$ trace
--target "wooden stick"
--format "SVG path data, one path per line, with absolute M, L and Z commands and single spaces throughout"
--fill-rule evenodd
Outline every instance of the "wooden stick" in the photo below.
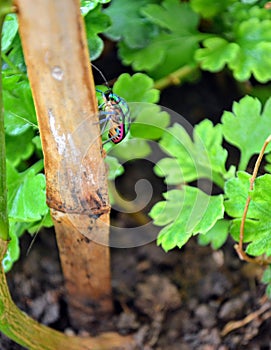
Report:
M 97 111 L 95 88 L 90 64 L 83 20 L 80 11 L 80 0 L 14 0 L 18 10 L 19 29 L 37 114 L 43 148 L 47 186 L 47 200 L 54 222 L 62 267 L 66 283 L 67 297 L 72 324 L 78 328 L 87 328 L 93 320 L 112 312 L 112 305 L 109 250 L 108 246 L 109 236 L 109 218 L 110 208 L 108 200 L 107 179 L 105 167 L 103 160 Z

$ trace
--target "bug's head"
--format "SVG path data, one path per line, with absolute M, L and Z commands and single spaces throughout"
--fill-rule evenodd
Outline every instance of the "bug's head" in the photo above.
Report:
M 110 90 L 105 91 L 103 94 L 106 100 L 106 101 L 110 101 L 112 104 L 116 104 L 120 103 L 121 100 L 120 100 L 119 96 L 118 96 L 111 91 L 113 90 L 108 89 Z

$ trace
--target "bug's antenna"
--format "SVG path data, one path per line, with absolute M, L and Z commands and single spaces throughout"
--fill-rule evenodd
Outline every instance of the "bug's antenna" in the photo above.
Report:
M 107 89 L 110 89 L 108 82 L 101 70 L 92 63 L 91 62 L 91 65 L 94 69 L 95 67 L 95 70 L 99 72 L 104 81 L 105 85 L 109 88 Z

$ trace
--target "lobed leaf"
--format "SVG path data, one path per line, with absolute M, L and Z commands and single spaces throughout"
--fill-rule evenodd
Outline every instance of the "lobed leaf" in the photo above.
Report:
M 146 5 L 150 3 L 154 3 L 158 0 L 140 0 L 134 1 L 118 0 L 114 0 L 108 8 L 103 11 L 111 18 L 112 24 L 110 28 L 105 32 L 108 37 L 113 40 L 118 41 L 122 39 L 125 44 L 130 48 L 141 48 L 148 45 L 151 39 L 157 32 L 157 28 L 151 23 L 142 15 L 140 10 Z
M 271 63 L 269 58 L 271 53 L 271 35 L 270 26 L 271 24 L 270 15 L 265 15 L 270 19 L 261 19 L 257 17 L 248 17 L 251 12 L 246 11 L 240 18 L 238 10 L 238 20 L 231 14 L 233 18 L 225 18 L 229 21 L 228 26 L 231 27 L 231 32 L 227 35 L 231 40 L 216 36 L 203 41 L 204 48 L 198 49 L 194 58 L 201 64 L 202 69 L 208 70 L 212 72 L 216 72 L 222 69 L 227 64 L 232 71 L 235 78 L 240 81 L 248 80 L 252 75 L 260 82 L 264 83 L 271 79 Z M 263 9 L 264 13 L 269 12 Z M 241 20 L 242 17 L 246 19 Z
M 23 161 L 29 159 L 32 155 L 34 151 L 35 147 L 32 141 L 34 135 L 33 130 L 29 129 L 22 133 L 21 133 L 17 135 L 6 135 L 6 157 L 12 165 L 17 166 Z
M 1 48 L 2 52 L 7 52 L 10 48 L 16 35 L 18 31 L 18 23 L 16 14 L 7 14 L 5 17 L 5 18 L 2 30 L 2 37 Z
M 176 246 L 180 248 L 188 241 L 190 237 L 196 234 L 208 232 L 223 215 L 224 210 L 223 205 L 223 199 L 222 195 L 214 196 L 209 196 L 200 190 L 196 188 L 188 186 L 184 186 L 182 190 L 171 190 L 164 194 L 166 201 L 158 202 L 154 206 L 149 214 L 154 221 L 154 224 L 160 226 L 165 226 L 160 232 L 158 238 L 158 244 L 161 244 L 165 251 L 172 249 Z
M 132 138 L 134 139 L 126 139 L 120 143 L 116 145 L 111 149 L 110 150 L 110 156 L 116 157 L 119 159 L 126 161 L 134 159 L 141 159 L 146 157 L 151 153 L 151 149 L 147 141 L 145 140 L 136 139 Z
M 239 51 L 236 59 L 230 62 L 229 66 L 233 71 L 234 77 L 238 80 L 244 81 L 250 78 L 252 73 L 258 81 L 263 83 L 268 81 L 271 77 L 271 64 L 269 59 L 271 52 L 271 33 L 270 29 L 271 21 L 267 20 L 261 21 L 257 18 L 252 18 L 241 23 L 236 32 L 236 42 L 239 46 Z
M 209 231 L 204 234 L 198 236 L 198 240 L 199 244 L 205 246 L 209 244 L 211 244 L 212 248 L 216 250 L 222 247 L 224 243 L 225 243 L 228 236 L 229 230 L 230 221 L 222 219 L 218 220 L 215 224 Z
M 105 4 L 110 2 L 112 0 L 80 0 L 80 7 L 82 15 L 85 16 L 91 11 L 96 8 L 99 4 Z
M 36 115 L 31 90 L 28 82 L 24 81 L 20 81 L 14 85 L 10 84 L 9 86 L 12 90 L 4 90 L 3 93 L 4 110 L 5 124 L 5 132 L 9 135 L 18 135 L 33 127 L 36 123 Z
M 203 41 L 204 48 L 197 50 L 195 54 L 195 59 L 201 63 L 201 68 L 212 72 L 217 72 L 223 69 L 225 65 L 232 61 L 236 59 L 239 49 L 238 45 L 235 43 L 230 43 L 226 40 L 222 38 L 218 37 L 207 38 L 207 39 Z
M 122 165 L 118 162 L 117 158 L 107 155 L 105 159 L 105 161 L 109 168 L 108 176 L 108 180 L 113 180 L 117 177 L 123 174 L 124 173 L 124 169 Z
M 191 0 L 191 6 L 194 11 L 198 13 L 204 18 L 209 18 L 213 17 L 218 14 L 221 13 L 226 10 L 226 8 L 235 0 L 216 1 L 218 0 Z
M 223 133 L 226 140 L 231 144 L 239 148 L 241 152 L 241 157 L 239 167 L 240 171 L 246 169 L 248 162 L 252 155 L 259 153 L 265 140 L 270 135 L 270 131 L 266 126 L 271 124 L 271 99 L 268 100 L 265 105 L 263 111 L 259 99 L 248 96 L 246 96 L 238 102 L 234 102 L 233 107 L 233 112 L 225 111 L 222 116 Z M 266 151 L 270 150 L 269 146 Z
M 160 106 L 154 104 L 144 103 L 136 104 L 131 104 L 131 112 L 135 119 L 131 126 L 131 135 L 136 138 L 144 138 L 148 140 L 156 140 L 160 138 L 164 133 L 170 122 L 170 117 L 168 113 L 161 110 Z
M 127 73 L 125 73 L 120 75 L 120 76 L 117 80 L 114 85 L 113 91 L 118 95 L 125 99 L 128 102 L 142 102 L 155 103 L 159 101 L 160 90 L 154 88 L 154 81 L 150 77 L 145 74 L 141 73 L 137 73 L 131 76 Z
M 270 257 L 271 253 L 271 245 L 270 232 L 271 228 L 270 217 L 270 209 L 271 201 L 270 197 L 271 189 L 271 175 L 267 174 L 259 177 L 255 180 L 254 189 L 249 192 L 249 181 L 252 176 L 244 172 L 238 172 L 238 177 L 229 181 L 226 185 L 225 190 L 226 195 L 225 206 L 226 213 L 235 218 L 232 222 L 230 229 L 232 236 L 237 240 L 239 240 L 240 228 L 241 220 L 243 213 L 247 196 L 250 195 L 251 199 L 245 224 L 244 235 L 244 241 L 249 243 L 246 250 L 247 253 L 254 256 L 265 254 Z
M 113 92 L 125 99 L 128 103 L 130 110 L 131 117 L 133 122 L 130 128 L 130 133 L 133 137 L 133 139 L 129 139 L 129 134 L 122 142 L 117 145 L 108 145 L 106 150 L 110 151 L 110 156 L 113 156 L 123 160 L 129 160 L 137 158 L 145 158 L 151 153 L 151 149 L 147 141 L 146 141 L 141 138 L 145 138 L 149 140 L 156 139 L 160 137 L 169 123 L 169 117 L 167 113 L 161 112 L 160 107 L 152 103 L 159 101 L 159 91 L 153 88 L 154 83 L 152 79 L 143 73 L 137 73 L 132 76 L 126 73 L 120 76 L 114 85 Z
M 8 63 L 3 65 L 3 69 L 9 73 L 9 75 L 18 74 L 23 76 L 25 80 L 27 80 L 26 73 L 26 65 L 24 61 L 24 57 L 20 38 L 19 33 L 17 32 L 7 53 L 6 54 L 8 57 Z M 5 58 L 5 56 L 4 55 L 3 58 L 3 62 Z M 12 65 L 9 64 L 10 61 Z
M 267 284 L 266 291 L 267 296 L 270 300 L 271 296 L 271 267 L 269 264 L 265 270 L 262 276 L 261 282 Z
M 225 164 L 227 157 L 227 151 L 222 146 L 222 128 L 220 124 L 213 126 L 212 122 L 208 120 L 204 120 L 194 128 L 193 135 L 194 140 L 192 141 L 186 130 L 181 125 L 176 124 L 165 132 L 159 144 L 164 152 L 170 155 L 174 159 L 170 161 L 167 157 L 158 162 L 154 170 L 158 176 L 166 176 L 166 182 L 169 184 L 177 184 L 194 181 L 201 178 L 207 178 L 217 183 L 218 185 L 223 186 L 223 178 L 227 178 L 227 172 L 225 168 Z M 178 164 L 179 170 L 177 168 Z
M 84 17 L 88 44 L 91 60 L 94 60 L 98 58 L 102 52 L 104 48 L 104 44 L 102 39 L 97 35 L 107 29 L 110 25 L 110 18 L 105 14 L 101 12 L 100 6 L 98 6 L 93 10 L 88 12 Z
M 125 64 L 131 64 L 134 70 L 147 70 L 153 77 L 158 78 L 164 76 L 184 65 L 194 63 L 194 53 L 198 46 L 198 41 L 206 35 L 199 35 L 197 28 L 199 19 L 198 15 L 191 9 L 188 3 L 181 3 L 177 0 L 164 0 L 161 5 L 154 4 L 150 4 L 142 8 L 141 13 L 152 23 L 160 28 L 156 35 L 152 38 L 148 44 L 141 48 L 132 48 L 125 42 L 119 43 L 119 52 L 122 59 Z
M 245 205 L 248 195 L 250 183 L 249 180 L 251 175 L 247 173 L 242 171 L 237 171 L 237 177 L 233 178 L 229 180 L 225 183 L 225 209 L 228 215 L 232 217 L 242 217 L 244 210 Z M 250 211 L 253 205 L 253 203 L 249 208 Z
M 7 161 L 7 176 L 8 198 L 8 205 L 9 219 L 18 222 L 33 222 L 41 220 L 44 215 L 48 212 L 48 208 L 46 204 L 45 179 L 44 174 L 36 174 L 34 169 L 29 169 L 22 173 L 18 173 L 16 169 Z
M 233 0 L 233 1 L 232 5 L 228 7 L 227 12 L 225 12 L 223 18 L 225 23 L 228 27 L 229 29 L 234 30 L 239 26 L 241 22 L 248 20 L 252 18 L 257 18 L 261 20 L 264 20 L 271 19 L 271 15 L 270 11 L 266 9 L 259 4 L 255 6 L 252 3 L 252 7 L 250 4 L 246 4 L 242 2 L 237 2 Z
M 15 228 L 17 224 L 13 222 L 9 224 L 9 228 L 10 242 L 9 240 L 7 251 L 2 261 L 2 265 L 4 269 L 5 273 L 6 272 L 10 271 L 12 267 L 14 262 L 15 262 L 19 259 L 20 253 L 20 248 L 19 241 L 18 237 L 16 233 L 17 232 L 16 228 Z

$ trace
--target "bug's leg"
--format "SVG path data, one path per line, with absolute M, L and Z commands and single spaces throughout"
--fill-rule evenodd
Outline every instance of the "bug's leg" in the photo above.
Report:
M 103 146 L 107 143 L 116 138 L 118 136 L 113 136 L 111 137 L 102 143 L 102 147 Z
M 108 139 L 102 143 L 102 147 L 103 146 L 107 143 L 111 141 L 111 140 L 115 138 L 116 137 L 112 137 Z
M 100 123 L 100 124 L 104 122 L 109 121 L 111 119 L 111 115 L 103 119 L 100 119 L 98 123 Z
M 101 129 L 101 136 L 104 132 L 106 127 L 107 126 L 110 119 L 108 118 L 106 118 L 104 123 Z
M 101 111 L 103 112 L 99 112 L 99 116 L 104 116 L 102 115 L 108 116 L 102 119 L 99 119 L 99 121 L 93 124 L 100 124 L 102 123 L 110 120 L 112 115 L 112 112 L 111 112 Z
M 107 143 L 111 141 L 111 138 L 107 140 L 102 143 L 102 147 L 103 146 Z

